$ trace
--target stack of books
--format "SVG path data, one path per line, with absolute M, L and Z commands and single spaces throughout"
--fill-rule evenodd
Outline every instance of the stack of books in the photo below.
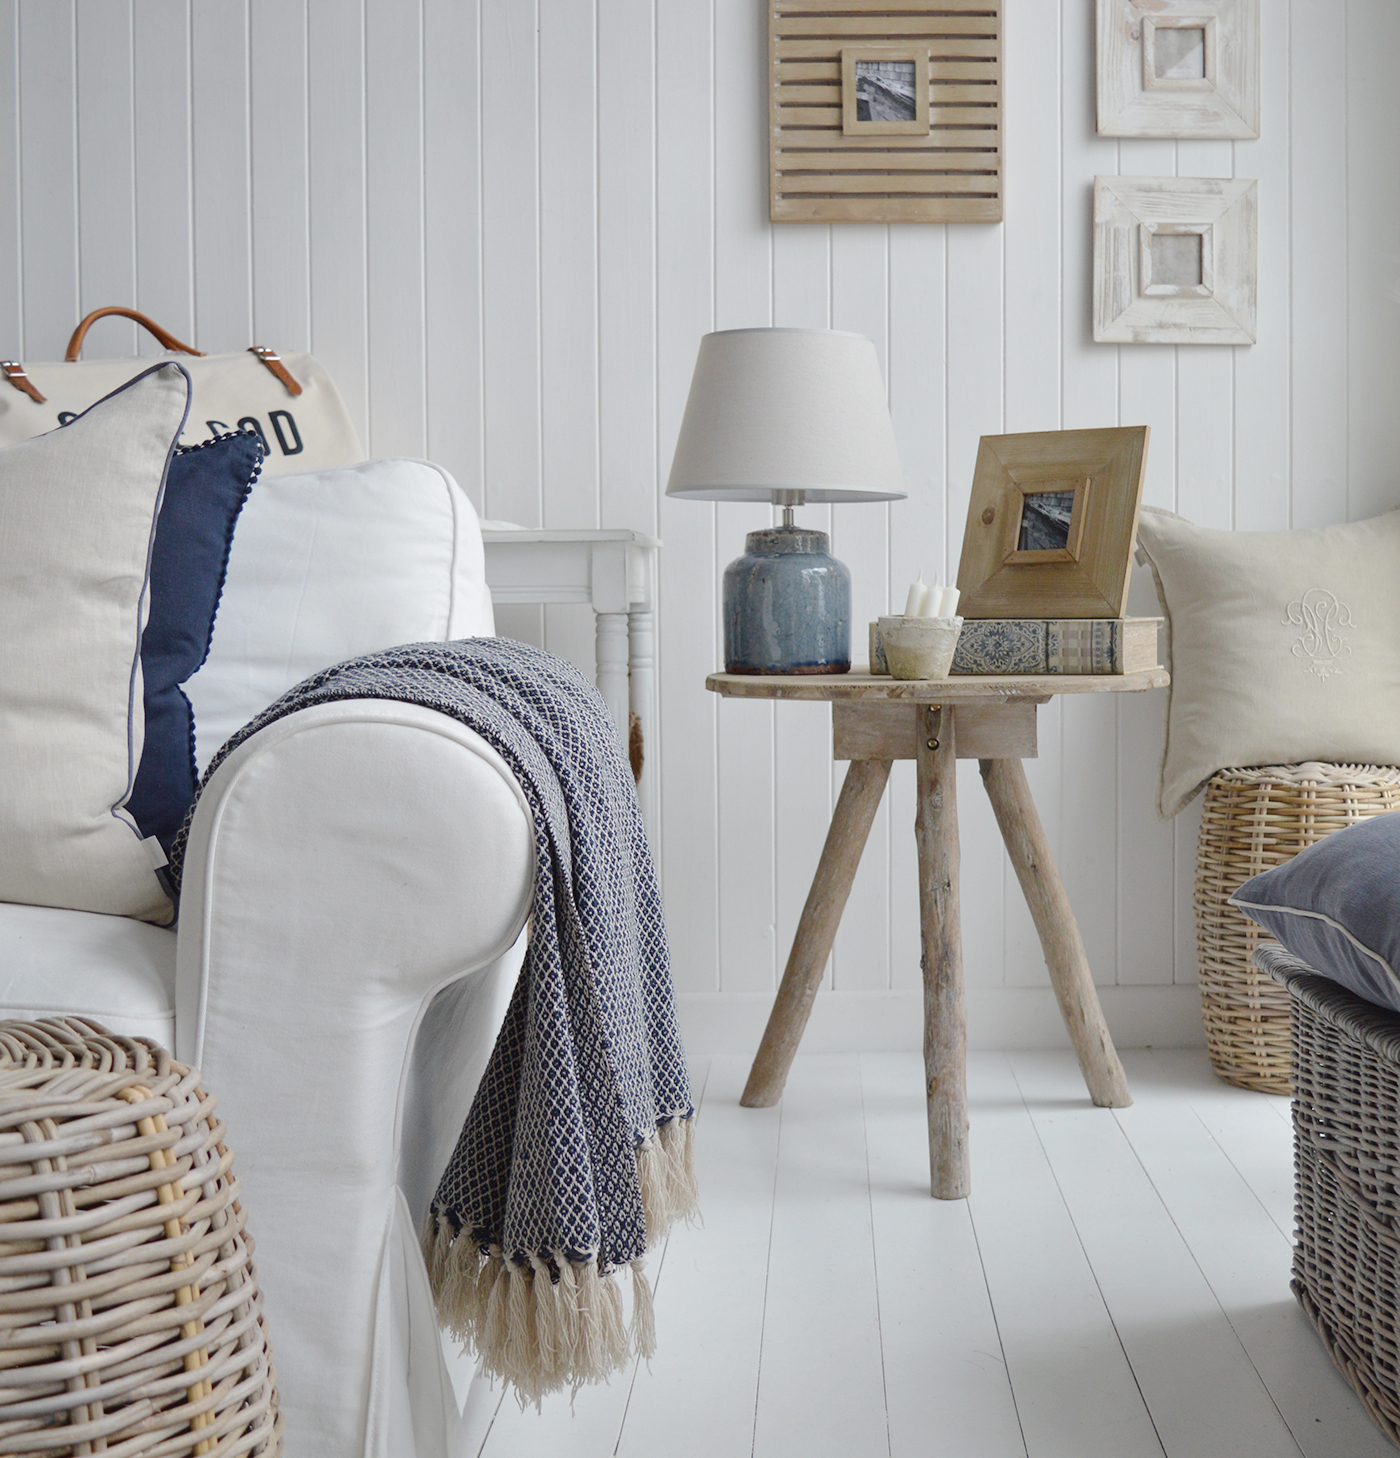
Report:
M 1158 616 L 1112 619 L 964 619 L 951 670 L 953 675 L 1056 674 L 1088 675 L 1133 673 L 1158 666 L 1158 630 L 1163 620 Z

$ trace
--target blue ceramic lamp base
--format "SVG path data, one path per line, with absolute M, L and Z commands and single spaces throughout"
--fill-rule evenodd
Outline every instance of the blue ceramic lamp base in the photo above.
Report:
M 727 566 L 723 580 L 724 655 L 726 672 L 757 674 L 832 674 L 850 671 L 851 578 L 846 567 L 828 554 L 829 537 L 823 532 L 786 524 L 746 534 L 746 553 Z

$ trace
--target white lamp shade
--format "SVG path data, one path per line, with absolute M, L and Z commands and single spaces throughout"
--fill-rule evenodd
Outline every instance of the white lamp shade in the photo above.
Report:
M 722 331 L 703 336 L 666 492 L 673 497 L 739 501 L 771 501 L 775 491 L 802 491 L 809 502 L 892 500 L 907 495 L 875 349 L 870 340 L 856 334 L 832 331 L 763 328 Z

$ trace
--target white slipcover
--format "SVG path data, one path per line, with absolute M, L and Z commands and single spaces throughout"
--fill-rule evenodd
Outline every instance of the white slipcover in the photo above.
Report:
M 473 731 L 432 710 L 372 699 L 320 705 L 277 722 L 240 746 L 209 780 L 191 829 L 177 932 L 123 918 L 0 903 L 0 1016 L 88 1013 L 121 1031 L 156 1037 L 200 1067 L 226 1121 L 253 1233 L 286 1423 L 286 1451 L 315 1458 L 457 1458 L 463 1434 L 418 1246 L 418 1228 L 470 1104 L 520 969 L 533 872 L 533 838 L 526 803 L 502 758 Z M 288 685 L 332 660 L 400 642 L 492 632 L 476 516 L 450 476 L 417 463 L 374 463 L 351 477 L 339 504 L 314 481 L 307 496 L 267 493 L 257 530 L 236 534 L 226 598 L 216 625 L 222 671 L 258 696 L 280 633 Z M 264 705 L 226 691 L 222 709 L 242 724 Z M 299 510 L 317 492 L 334 526 Z M 349 614 L 347 600 L 375 598 L 374 610 Z M 276 500 L 293 503 L 279 524 Z M 417 523 L 405 539 L 400 513 Z

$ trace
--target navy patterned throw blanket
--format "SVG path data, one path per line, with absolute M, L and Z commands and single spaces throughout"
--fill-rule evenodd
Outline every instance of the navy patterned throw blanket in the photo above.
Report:
M 397 699 L 442 711 L 477 731 L 503 756 L 521 785 L 534 819 L 537 863 L 525 966 L 468 1119 L 437 1191 L 424 1250 L 441 1321 L 481 1353 L 486 1370 L 513 1383 L 522 1402 L 610 1376 L 635 1352 L 654 1351 L 651 1299 L 641 1260 L 675 1220 L 696 1214 L 690 1091 L 677 1026 L 660 898 L 631 775 L 601 696 L 575 667 L 544 651 L 506 639 L 484 638 L 401 647 L 346 662 L 303 681 L 236 734 L 214 757 L 202 784 L 237 746 L 267 724 L 314 703 L 357 698 Z M 625 1321 L 619 1284 L 624 1268 L 632 1270 L 632 1317 Z M 170 856 L 177 883 L 189 818 Z

